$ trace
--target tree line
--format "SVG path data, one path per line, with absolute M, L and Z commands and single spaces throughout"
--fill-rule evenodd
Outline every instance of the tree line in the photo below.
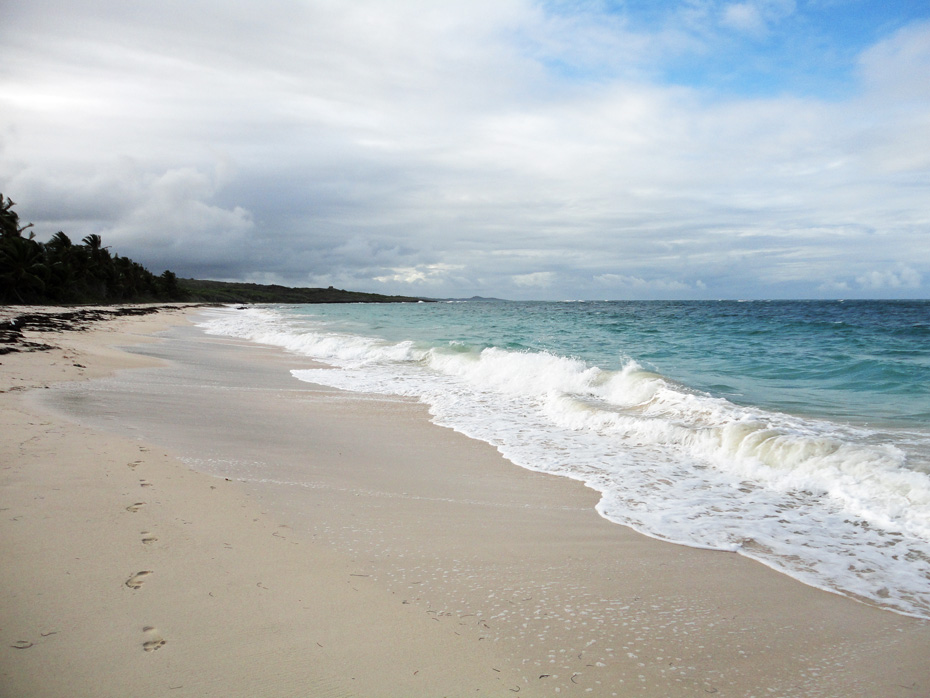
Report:
M 36 241 L 34 232 L 25 233 L 33 224 L 20 225 L 19 215 L 12 209 L 16 205 L 11 199 L 0 194 L 0 304 L 85 304 L 139 302 L 162 300 L 186 300 L 186 293 L 179 285 L 175 274 L 167 270 L 157 276 L 129 258 L 111 254 L 98 234 L 87 235 L 78 245 L 60 230 L 46 243 Z

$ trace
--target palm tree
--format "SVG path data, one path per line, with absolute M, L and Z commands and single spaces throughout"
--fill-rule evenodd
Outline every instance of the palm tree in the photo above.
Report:
M 31 295 L 29 292 L 33 290 L 41 292 L 45 289 L 46 268 L 42 247 L 32 239 L 19 237 L 4 237 L 0 246 L 0 297 L 14 297 L 20 303 L 27 303 L 22 294 Z
M 76 283 L 80 260 L 76 253 L 77 249 L 67 235 L 60 230 L 44 245 L 48 277 L 46 283 L 46 294 L 59 302 L 75 301 L 79 299 L 79 295 Z
M 0 192 L 0 237 L 21 237 L 23 232 L 28 228 L 32 227 L 32 223 L 22 227 L 19 226 L 19 215 L 11 208 L 16 204 L 8 197 L 5 198 Z M 30 238 L 34 236 L 34 233 Z
M 49 248 L 59 250 L 63 250 L 72 248 L 73 244 L 69 237 L 63 232 L 59 230 L 49 241 L 46 245 Z
M 102 239 L 100 235 L 96 234 L 89 234 L 81 241 L 94 253 L 95 253 L 102 249 Z
M 182 294 L 175 274 L 169 270 L 165 270 L 157 279 L 158 289 L 163 297 L 170 299 L 180 298 Z

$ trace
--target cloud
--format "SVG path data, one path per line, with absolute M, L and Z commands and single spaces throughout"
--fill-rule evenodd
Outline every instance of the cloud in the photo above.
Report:
M 862 288 L 873 290 L 879 290 L 889 288 L 917 289 L 921 286 L 922 278 L 920 274 L 910 267 L 901 267 L 893 271 L 870 271 L 857 277 L 856 280 Z
M 795 0 L 751 0 L 746 2 L 728 4 L 722 9 L 721 23 L 725 26 L 738 31 L 754 35 L 761 35 L 767 32 L 771 24 L 777 23 L 793 13 L 796 8 Z
M 823 283 L 816 287 L 818 291 L 829 294 L 844 294 L 850 290 L 849 284 L 845 281 L 835 281 L 831 280 Z
M 639 277 L 614 274 L 603 274 L 595 277 L 597 283 L 608 287 L 627 290 L 669 292 L 689 291 L 695 288 L 702 289 L 707 288 L 702 281 L 696 281 L 693 285 L 679 281 L 663 279 L 653 279 L 647 280 Z
M 452 271 L 460 268 L 462 266 L 438 263 L 416 267 L 398 268 L 392 269 L 390 274 L 376 277 L 375 280 L 384 283 L 398 282 L 405 284 L 438 284 Z
M 930 269 L 924 195 L 930 180 L 930 23 L 910 23 L 859 54 L 855 82 L 841 97 L 819 98 L 784 90 L 765 97 L 718 93 L 695 82 L 663 80 L 668 65 L 729 57 L 714 42 L 726 33 L 730 46 L 761 42 L 733 38 L 732 31 L 777 36 L 805 11 L 791 2 L 697 3 L 647 22 L 596 3 L 539 3 L 523 0 L 466 3 L 378 2 L 241 2 L 217 12 L 198 0 L 151 6 L 113 2 L 71 3 L 13 0 L 2 34 L 6 65 L 0 80 L 0 190 L 16 199 L 21 216 L 48 235 L 61 228 L 75 239 L 94 231 L 121 254 L 186 275 L 328 285 L 401 293 L 425 287 L 442 296 L 601 297 L 604 293 L 726 297 L 807 296 L 832 278 L 863 293 L 907 293 L 905 266 L 922 278 Z
M 532 273 L 516 275 L 510 278 L 515 286 L 526 288 L 545 288 L 552 285 L 556 275 L 552 272 L 534 272 Z
M 183 254 L 187 268 L 196 265 L 221 266 L 249 249 L 248 237 L 255 227 L 250 212 L 238 205 L 228 209 L 211 203 L 215 190 L 215 183 L 209 176 L 193 168 L 181 168 L 168 171 L 144 183 L 137 205 L 109 229 L 107 237 L 117 238 L 126 250 L 143 250 L 146 257 L 160 261 L 160 266 L 169 266 L 168 262 L 179 253 Z
M 930 23 L 922 22 L 905 27 L 877 43 L 862 53 L 858 62 L 863 77 L 872 92 L 885 99 L 896 98 L 896 102 L 901 99 L 926 98 L 930 93 L 930 86 L 925 78 L 930 72 Z
M 49 237 L 55 229 L 64 228 L 74 240 L 91 233 L 100 234 L 106 244 L 122 255 L 143 258 L 156 267 L 169 266 L 182 253 L 187 265 L 214 265 L 242 254 L 254 226 L 250 212 L 240 206 L 224 208 L 213 201 L 222 184 L 222 166 L 210 174 L 193 167 L 182 167 L 160 172 L 148 171 L 125 157 L 98 167 L 93 177 L 84 178 L 75 173 L 55 176 L 37 168 L 28 168 L 11 179 L 12 188 L 22 194 L 18 203 L 24 208 L 40 214 L 47 223 L 44 237 Z

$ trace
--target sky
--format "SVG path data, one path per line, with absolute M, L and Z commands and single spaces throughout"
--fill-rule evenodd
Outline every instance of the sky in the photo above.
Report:
M 164 0 L 148 4 L 118 0 L 4 0 L 0 44 L 0 191 L 14 200 L 22 221 L 32 221 L 41 241 L 62 229 L 75 242 L 95 232 L 112 251 L 157 272 L 170 268 L 177 276 L 436 297 L 490 296 L 520 299 L 930 298 L 930 4 L 924 0 L 259 0 Z

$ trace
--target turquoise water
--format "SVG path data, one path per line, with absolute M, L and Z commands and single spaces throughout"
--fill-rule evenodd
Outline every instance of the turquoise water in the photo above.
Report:
M 743 404 L 865 423 L 916 425 L 930 423 L 930 301 L 844 301 L 656 302 L 482 302 L 397 305 L 306 306 L 301 310 L 287 310 L 316 317 L 334 331 L 356 332 L 397 342 L 409 340 L 435 347 L 457 343 L 474 350 L 494 346 L 515 351 L 547 351 L 558 355 L 576 357 L 607 370 L 618 370 L 630 360 L 683 384 Z
M 600 514 L 652 536 L 694 546 L 736 551 L 816 586 L 912 615 L 930 618 L 930 301 L 776 302 L 479 302 L 394 305 L 273 306 L 240 310 L 218 310 L 204 323 L 208 331 L 248 338 L 314 357 L 338 369 L 294 372 L 298 378 L 348 390 L 412 396 L 428 404 L 434 421 L 492 444 L 517 465 L 581 480 L 601 493 Z

